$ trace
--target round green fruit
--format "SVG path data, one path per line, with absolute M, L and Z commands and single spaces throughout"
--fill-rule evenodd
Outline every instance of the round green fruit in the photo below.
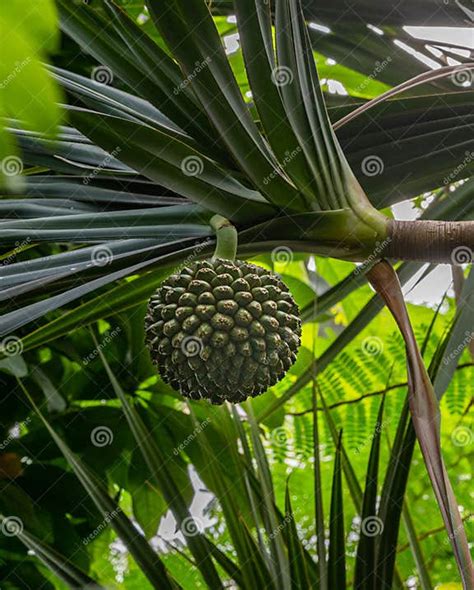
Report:
M 248 262 L 216 258 L 191 264 L 165 280 L 149 301 L 148 310 L 145 322 L 146 340 L 153 361 L 157 366 L 164 381 L 187 397 L 194 399 L 207 399 L 216 404 L 221 404 L 225 401 L 236 403 L 261 394 L 282 379 L 295 360 L 300 341 L 301 325 L 298 308 L 291 294 L 278 276 Z

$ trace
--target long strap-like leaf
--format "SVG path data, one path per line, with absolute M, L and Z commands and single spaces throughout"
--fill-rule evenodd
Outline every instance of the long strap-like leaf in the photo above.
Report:
M 212 18 L 205 3 L 199 0 L 148 0 L 147 5 L 154 22 L 183 69 L 208 116 L 241 170 L 247 174 L 257 189 L 273 203 L 290 210 L 305 210 L 306 206 L 302 195 L 284 176 L 258 130 L 243 99 Z M 203 64 L 196 75 L 196 62 Z
M 344 589 L 346 586 L 346 570 L 344 524 L 344 515 L 342 487 L 341 450 L 342 430 L 339 435 L 336 451 L 331 495 L 330 520 L 329 531 L 330 537 L 329 541 L 328 560 L 328 580 L 330 589 Z
M 376 588 L 377 573 L 375 568 L 376 560 L 375 546 L 377 541 L 376 537 L 385 525 L 376 517 L 377 507 L 378 476 L 381 434 L 383 426 L 383 413 L 385 400 L 384 396 L 380 405 L 371 447 L 366 477 L 362 509 L 360 537 L 357 552 L 355 571 L 354 590 L 365 590 L 369 588 Z
M 46 543 L 29 532 L 22 527 L 18 527 L 18 531 L 14 534 L 42 563 L 69 587 L 72 589 L 81 589 L 86 588 L 92 590 L 104 590 L 103 586 L 99 584 L 91 578 L 84 572 L 72 563 L 63 555 L 51 547 Z M 5 522 L 8 526 L 8 518 L 0 514 L 0 522 Z
M 472 332 L 474 325 L 474 267 L 472 267 L 462 289 L 459 300 L 456 316 L 446 338 L 436 354 L 434 361 L 436 369 L 433 368 L 434 377 L 433 381 L 433 385 L 437 398 L 440 399 L 447 389 L 453 377 L 460 359 L 462 350 L 468 345 L 472 338 Z
M 319 394 L 332 440 L 335 446 L 340 448 L 342 468 L 348 485 L 351 498 L 358 513 L 362 514 L 363 493 L 357 478 L 355 470 L 344 447 L 343 443 L 339 439 L 336 425 L 322 393 L 320 390 Z M 392 564 L 388 575 L 380 571 L 377 572 L 379 584 L 383 580 L 390 580 L 383 590 L 402 589 L 402 583 L 399 575 Z M 395 543 L 398 537 L 398 521 L 390 520 L 392 526 L 382 530 L 382 541 L 384 531 L 390 531 Z M 403 500 L 404 488 L 399 496 L 386 495 L 397 507 Z M 396 466 L 399 456 L 392 454 L 390 465 L 395 464 Z M 381 522 L 389 522 L 388 517 Z M 372 526 L 370 520 L 368 525 Z M 381 552 L 377 551 L 376 556 Z M 394 550 L 393 555 L 396 555 Z
M 318 563 L 318 569 L 320 590 L 328 590 L 328 577 L 325 538 L 324 508 L 323 499 L 321 473 L 320 440 L 317 407 L 317 388 L 316 379 L 313 377 L 312 398 L 313 422 L 313 443 L 314 465 L 314 492 L 316 540 L 317 545 Z M 313 353 L 316 339 L 313 331 Z
M 291 590 L 306 590 L 311 587 L 311 579 L 308 572 L 306 559 L 302 543 L 299 538 L 292 508 L 290 494 L 289 486 L 287 481 L 285 496 L 285 517 L 286 525 L 284 530 L 288 549 L 288 557 L 290 566 L 291 582 Z
M 85 134 L 110 153 L 120 147 L 121 160 L 150 179 L 171 190 L 237 221 L 248 221 L 253 218 L 268 214 L 273 210 L 258 192 L 245 187 L 213 161 L 187 143 L 185 137 L 181 140 L 161 130 L 149 128 L 120 118 L 103 115 L 90 111 L 72 109 L 71 116 L 73 123 Z
M 166 459 L 134 406 L 129 401 L 120 384 L 111 369 L 101 349 L 97 346 L 98 351 L 113 388 L 121 404 L 124 415 L 153 478 L 157 483 L 176 519 L 181 530 L 186 530 L 187 523 L 194 522 L 193 518 L 179 489 L 175 484 L 167 465 Z M 201 533 L 193 529 L 192 534 L 186 535 L 187 544 L 196 561 L 196 565 L 209 586 L 218 590 L 222 588 L 222 584 L 208 549 L 208 543 Z
M 78 43 L 81 48 L 93 55 L 106 70 L 107 76 L 116 75 L 138 94 L 149 101 L 184 130 L 194 135 L 201 145 L 206 145 L 213 140 L 213 133 L 209 123 L 183 82 L 183 78 L 175 62 L 123 14 L 122 19 L 127 19 L 128 27 L 138 31 L 131 44 L 129 31 L 126 43 L 123 38 L 126 33 L 121 28 L 122 36 L 116 31 L 120 24 L 113 19 L 107 19 L 91 7 L 72 3 L 67 0 L 58 0 L 61 27 L 64 32 Z M 135 58 L 139 51 L 142 63 Z M 146 65 L 142 62 L 146 58 Z
M 432 71 L 425 72 L 387 91 L 357 108 L 353 110 L 347 115 L 337 121 L 333 127 L 336 130 L 356 118 L 363 113 L 366 112 L 377 105 L 401 93 L 414 88 L 422 84 L 454 75 L 459 71 L 468 71 L 474 69 L 474 63 L 453 66 L 448 66 Z
M 169 574 L 161 559 L 121 509 L 114 499 L 110 497 L 104 484 L 97 476 L 69 447 L 59 435 L 32 399 L 22 382 L 20 382 L 20 386 L 27 397 L 29 402 L 62 453 L 73 471 L 97 507 L 106 522 L 112 527 L 123 542 L 154 588 L 158 590 L 175 590 L 179 587 Z
M 263 510 L 264 520 L 270 542 L 275 572 L 281 582 L 281 586 L 284 590 L 290 586 L 290 576 L 288 559 L 285 552 L 283 541 L 279 532 L 279 526 L 278 515 L 274 509 L 275 501 L 274 490 L 270 468 L 260 437 L 258 425 L 255 419 L 253 408 L 249 400 L 246 404 L 246 408 L 250 426 L 250 431 L 253 449 L 258 469 L 257 472 L 257 477 L 262 489 L 263 501 Z
M 471 590 L 474 586 L 474 575 L 465 532 L 458 506 L 442 457 L 440 441 L 440 420 L 438 404 L 432 385 L 422 359 L 411 325 L 398 278 L 390 265 L 386 262 L 379 262 L 368 274 L 371 284 L 383 298 L 394 317 L 404 338 L 407 352 L 409 391 L 410 389 L 409 401 L 413 424 L 440 509 L 454 552 L 464 587 Z
M 279 587 L 273 583 L 275 576 L 271 574 L 272 565 L 267 551 L 262 542 L 262 536 L 259 529 L 261 521 L 258 517 L 259 513 L 258 508 L 261 504 L 250 485 L 247 486 L 249 502 L 255 522 L 259 543 L 255 541 L 241 513 L 242 509 L 239 503 L 238 487 L 234 481 L 213 468 L 211 463 L 201 475 L 211 482 L 212 489 L 220 502 L 230 537 L 238 557 L 242 580 L 241 584 L 243 588 L 261 587 L 267 590 L 274 590 Z M 226 437 L 225 445 L 229 445 L 231 456 L 235 462 L 235 471 L 243 473 L 243 479 L 248 482 L 253 466 L 249 465 L 247 455 L 249 451 L 248 444 L 243 427 L 234 407 L 234 421 L 230 420 L 229 409 L 225 406 L 219 409 L 223 420 L 227 422 L 229 430 L 222 424 Z M 209 430 L 205 429 L 196 437 L 200 453 L 205 456 L 213 456 L 214 448 L 212 435 L 208 435 Z M 238 438 L 242 443 L 247 461 L 243 461 L 237 446 Z M 188 403 L 193 422 L 197 427 L 198 423 L 192 403 Z
M 294 132 L 284 108 L 279 87 L 284 84 L 291 73 L 277 68 L 272 39 L 272 25 L 270 7 L 270 2 L 263 0 L 234 0 L 239 33 L 247 74 L 252 91 L 252 96 L 268 140 L 282 168 L 307 197 L 311 209 L 310 201 L 316 202 L 313 179 L 306 161 L 303 149 Z

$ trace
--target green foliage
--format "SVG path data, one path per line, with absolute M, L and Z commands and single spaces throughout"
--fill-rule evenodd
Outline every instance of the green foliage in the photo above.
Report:
M 53 0 L 41 0 L 31 3 L 26 3 L 21 0 L 12 0 L 3 4 L 0 13 L 0 35 L 3 41 L 2 58 L 0 62 L 0 117 L 7 117 L 18 120 L 23 127 L 43 134 L 48 137 L 53 137 L 62 118 L 58 103 L 61 98 L 61 93 L 42 62 L 47 55 L 57 51 L 59 43 L 56 8 Z M 19 188 L 20 174 L 23 169 L 23 162 L 17 155 L 14 139 L 4 128 L 0 128 L 0 159 L 2 163 L 0 174 L 0 182 L 10 188 Z
M 154 377 L 151 365 L 142 371 L 140 382 L 133 377 L 130 350 L 136 346 L 132 332 L 123 328 L 119 333 L 115 324 L 103 325 L 96 345 L 87 330 L 78 330 L 62 342 L 71 345 L 55 349 L 55 356 L 42 354 L 41 370 L 57 383 L 57 387 L 69 400 L 70 407 L 54 417 L 54 424 L 65 440 L 96 472 L 105 475 L 110 493 L 122 490 L 120 502 L 122 509 L 133 516 L 150 539 L 159 544 L 163 562 L 183 587 L 206 587 L 183 557 L 155 537 L 160 518 L 175 501 L 164 501 L 165 483 L 156 484 L 121 416 L 113 390 L 108 384 L 99 353 L 91 355 L 94 350 L 99 349 L 126 386 L 130 401 L 134 401 L 167 460 L 168 481 L 173 481 L 190 506 L 196 493 L 187 473 L 188 463 L 197 472 L 200 482 L 196 487 L 208 489 L 215 499 L 209 510 L 214 524 L 203 524 L 208 520 L 201 514 L 195 519 L 209 540 L 232 562 L 218 572 L 224 580 L 239 574 L 230 572 L 251 560 L 253 572 L 264 567 L 263 563 L 257 564 L 258 531 L 266 527 L 268 537 L 277 526 L 293 554 L 300 555 L 294 529 L 287 529 L 288 519 L 295 526 L 298 538 L 310 556 L 315 557 L 313 492 L 310 474 L 314 460 L 312 399 L 304 392 L 287 404 L 286 412 L 305 411 L 303 415 L 288 416 L 283 423 L 257 430 L 250 441 L 247 420 L 240 412 L 231 419 L 225 410 L 193 404 L 196 419 L 190 416 L 178 397 Z M 42 539 L 66 557 L 70 553 L 79 558 L 78 547 L 88 556 L 89 564 L 83 558 L 73 563 L 104 584 L 113 584 L 117 573 L 108 562 L 111 556 L 108 544 L 114 539 L 102 525 L 103 519 L 67 467 L 43 426 L 32 416 L 21 439 L 10 448 L 37 457 L 33 465 L 25 467 L 25 475 L 17 480 L 26 494 L 36 501 L 35 518 L 47 518 L 39 528 L 24 511 L 22 519 L 28 532 L 42 535 Z M 360 347 L 365 334 L 351 344 L 335 362 L 341 376 L 340 396 L 333 398 L 331 384 L 324 378 L 326 370 L 318 379 L 323 396 L 332 404 L 342 404 L 330 410 L 338 428 L 343 426 L 346 456 L 362 485 L 382 395 L 369 396 L 356 403 L 346 403 L 372 391 L 383 391 L 388 384 L 404 383 L 400 341 L 385 317 L 374 326 L 383 344 L 384 363 L 367 356 Z M 418 536 L 432 528 L 433 510 L 422 497 L 430 493 L 417 455 L 408 484 L 411 496 L 410 511 Z M 398 421 L 405 390 L 403 386 L 387 391 L 381 440 L 380 477 L 384 477 L 389 458 L 386 435 L 392 440 Z M 323 411 L 319 410 L 323 502 L 329 510 L 335 445 Z M 349 548 L 355 514 L 347 483 L 343 481 L 344 523 L 346 543 Z M 453 446 L 451 436 L 457 425 L 457 419 L 444 421 L 445 451 L 452 463 L 463 447 Z M 91 433 L 97 428 L 114 433 L 112 442 L 101 447 L 91 445 Z M 126 588 L 145 583 L 129 555 L 129 570 L 124 574 Z M 397 565 L 404 580 L 414 568 L 409 551 L 397 554 Z M 258 485 L 268 487 L 268 476 L 278 510 L 272 518 L 277 520 L 273 526 L 268 519 L 274 506 L 263 502 L 264 492 Z M 433 568 L 433 580 L 451 579 L 442 576 L 450 557 L 447 549 L 443 557 L 438 557 Z M 452 316 L 452 310 L 436 320 L 434 340 L 442 338 Z M 436 537 L 442 544 L 445 537 L 438 533 L 421 541 L 423 554 L 440 552 L 432 547 Z M 415 324 L 422 335 L 434 312 L 418 307 L 423 322 Z M 364 368 L 364 377 L 351 378 L 345 364 Z M 352 303 L 360 307 L 368 294 L 363 290 L 351 295 Z M 459 502 L 467 502 L 468 485 L 458 484 Z M 173 546 L 181 543 L 179 526 L 175 534 L 173 523 L 169 539 Z M 452 384 L 473 368 L 461 368 L 467 359 L 463 357 Z M 255 472 L 257 433 L 263 445 L 259 453 L 260 468 Z M 292 520 L 284 497 L 289 473 L 289 489 Z M 242 415 L 237 424 L 240 442 L 237 447 L 232 422 Z M 352 580 L 354 561 L 351 557 L 347 564 L 347 577 Z M 34 351 L 26 354 L 28 365 L 38 358 Z M 291 573 L 298 580 L 302 571 L 308 572 L 308 563 L 304 566 L 297 562 L 304 569 Z M 44 393 L 36 389 L 37 401 L 45 400 Z M 406 538 L 402 528 L 399 543 L 403 547 Z M 11 505 L 0 510 L 12 516 Z M 25 383 L 34 388 L 34 381 L 27 377 Z M 71 515 L 67 527 L 63 524 L 67 513 Z M 12 491 L 14 502 L 19 505 L 17 493 Z M 49 515 L 54 515 L 55 524 L 48 523 Z M 243 521 L 250 537 L 242 533 Z M 325 331 L 326 338 L 334 328 Z
M 425 67 L 393 41 L 400 41 L 443 66 L 447 58 L 465 62 L 457 47 L 418 42 L 402 27 L 425 19 L 423 1 L 407 3 L 397 11 L 362 1 L 341 16 L 341 2 L 304 4 L 329 30 L 305 26 L 296 1 L 279 2 L 277 36 L 266 3 L 241 0 L 147 2 L 150 12 L 137 0 L 57 1 L 63 33 L 60 52 L 54 4 L 48 1 L 29 3 L 11 0 L 0 9 L 0 35 L 7 48 L 0 62 L 0 117 L 8 117 L 0 132 L 0 158 L 17 155 L 29 167 L 21 177 L 7 175 L 0 211 L 0 325 L 2 354 L 0 369 L 0 585 L 6 589 L 83 587 L 95 581 L 105 588 L 217 588 L 232 584 L 240 588 L 297 589 L 367 588 L 363 565 L 379 563 L 380 588 L 400 588 L 415 577 L 423 589 L 457 580 L 452 552 L 405 407 L 407 384 L 404 343 L 387 311 L 366 284 L 365 274 L 351 263 L 307 254 L 328 254 L 305 242 L 305 253 L 282 236 L 291 227 L 298 240 L 307 226 L 286 213 L 346 205 L 343 177 L 348 162 L 377 210 L 414 196 L 419 206 L 432 202 L 420 215 L 426 219 L 473 219 L 473 180 L 446 187 L 472 174 L 474 162 L 465 155 L 472 147 L 472 91 L 443 78 L 382 102 L 343 125 L 336 123 L 365 101 L 422 72 Z M 217 211 L 239 223 L 240 256 L 281 274 L 303 312 L 303 343 L 296 362 L 282 382 L 243 406 L 217 408 L 198 402 L 187 403 L 157 376 L 142 341 L 145 303 L 165 277 L 190 261 L 209 256 L 214 247 L 209 218 Z M 409 305 L 415 333 L 441 401 L 443 452 L 464 520 L 468 519 L 471 424 L 468 419 L 474 371 L 465 330 L 472 324 L 472 270 L 458 303 L 448 294 L 437 314 L 429 306 Z M 276 65 L 291 67 L 298 85 L 281 88 L 270 79 Z M 464 12 L 454 3 L 433 16 L 434 22 L 463 24 Z M 68 97 L 68 125 L 53 136 L 60 119 L 58 85 Z M 361 163 L 374 153 L 384 162 L 381 174 L 365 175 Z M 420 268 L 412 262 L 397 268 L 401 282 L 406 284 Z M 364 533 L 364 520 L 379 517 L 384 531 L 373 536 Z M 200 174 L 181 167 L 187 158 L 199 163 Z M 41 63 L 56 52 L 55 67 L 45 68 Z M 10 536 L 8 526 L 20 522 L 21 533 Z M 337 81 L 349 96 L 332 92 Z M 211 5 L 215 21 L 208 19 L 205 4 Z M 226 18 L 236 10 L 241 22 Z

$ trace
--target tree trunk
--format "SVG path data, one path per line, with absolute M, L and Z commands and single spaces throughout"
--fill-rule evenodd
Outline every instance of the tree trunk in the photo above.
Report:
M 388 232 L 387 243 L 383 253 L 385 257 L 400 260 L 412 260 L 430 263 L 444 263 L 458 265 L 474 262 L 474 221 L 457 222 L 426 220 L 406 221 L 390 220 L 388 224 Z

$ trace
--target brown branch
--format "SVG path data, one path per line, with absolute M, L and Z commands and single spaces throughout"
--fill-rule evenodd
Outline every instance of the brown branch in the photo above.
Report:
M 348 400 L 343 400 L 332 404 L 328 406 L 330 410 L 344 405 L 348 405 L 358 403 L 364 399 L 385 394 L 389 391 L 409 386 L 407 382 L 402 382 L 400 383 L 394 384 L 385 388 L 364 394 L 360 395 L 359 397 Z M 312 413 L 313 412 L 312 408 L 298 412 L 288 412 L 288 415 L 295 416 L 300 416 Z M 474 362 L 459 364 L 456 371 L 474 366 Z M 317 411 L 323 411 L 325 408 L 317 407 Z
M 387 228 L 388 232 L 387 244 L 384 250 L 384 257 L 396 259 L 436 263 L 461 264 L 474 262 L 474 221 L 460 221 L 456 222 L 450 221 L 424 220 L 409 221 L 389 220 Z
M 416 540 L 421 541 L 428 537 L 438 533 L 446 530 L 444 525 L 425 532 L 418 536 Z M 410 547 L 410 543 L 406 543 L 397 548 L 397 553 L 403 552 Z M 470 513 L 461 519 L 464 522 L 468 520 L 472 517 L 472 513 Z

